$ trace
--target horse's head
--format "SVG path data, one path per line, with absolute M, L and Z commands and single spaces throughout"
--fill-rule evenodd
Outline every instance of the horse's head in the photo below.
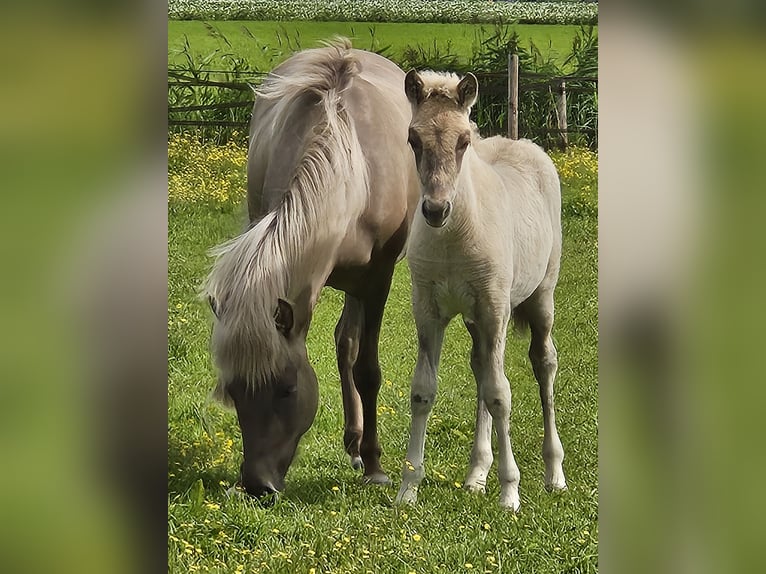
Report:
M 240 477 L 241 483 L 248 494 L 260 497 L 284 490 L 285 476 L 296 452 L 299 440 L 312 424 L 318 407 L 318 381 L 307 356 L 306 337 L 310 320 L 310 305 L 302 296 L 294 303 L 278 299 L 271 326 L 280 343 L 277 348 L 280 358 L 269 357 L 271 368 L 267 374 L 250 379 L 230 367 L 237 361 L 228 361 L 226 349 L 221 345 L 214 345 L 214 354 L 221 371 L 221 388 L 235 406 L 242 434 L 244 456 Z M 226 335 L 216 331 L 226 329 L 226 323 L 218 317 L 214 326 L 213 340 L 226 340 Z M 256 337 L 262 334 L 252 333 Z
M 472 131 L 469 116 L 471 107 L 477 99 L 478 85 L 475 75 L 469 74 L 460 80 L 453 74 L 448 75 L 425 72 L 421 75 L 416 70 L 410 70 L 405 77 L 405 92 L 412 106 L 412 120 L 410 124 L 408 142 L 413 151 L 421 184 L 422 212 L 428 224 L 433 227 L 443 227 L 451 211 L 456 191 L 456 184 L 464 154 L 471 142 Z

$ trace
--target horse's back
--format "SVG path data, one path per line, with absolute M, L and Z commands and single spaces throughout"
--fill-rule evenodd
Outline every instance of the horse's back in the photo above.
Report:
M 350 48 L 350 43 L 299 52 L 273 70 L 263 84 L 291 86 L 291 102 L 276 98 L 257 98 L 253 111 L 250 134 L 251 138 L 248 161 L 248 205 L 251 222 L 257 221 L 277 206 L 289 188 L 295 168 L 302 160 L 307 144 L 316 134 L 316 128 L 324 119 L 323 106 L 317 105 L 327 93 L 334 91 L 339 105 L 352 128 L 365 159 L 368 188 L 359 192 L 367 194 L 366 207 L 357 226 L 349 226 L 349 234 L 337 251 L 336 270 L 329 283 L 345 290 L 346 286 L 357 281 L 357 275 L 376 265 L 376 257 L 396 258 L 403 249 L 418 197 L 417 176 L 410 160 L 406 137 L 411 111 L 403 89 L 405 74 L 397 65 L 378 54 Z
M 514 305 L 520 303 L 539 286 L 552 287 L 557 282 L 561 251 L 561 200 L 559 178 L 552 160 L 540 146 L 528 140 L 512 140 L 498 136 L 476 141 L 475 146 L 477 154 L 493 172 L 500 183 L 499 188 L 485 196 L 487 214 L 496 219 L 499 227 L 507 229 L 509 233 L 504 235 L 513 259 L 514 283 L 512 297 Z M 491 196 L 496 193 L 504 197 Z

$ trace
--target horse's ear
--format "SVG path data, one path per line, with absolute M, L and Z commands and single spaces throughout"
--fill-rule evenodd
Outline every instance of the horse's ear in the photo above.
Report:
M 423 82 L 417 71 L 415 69 L 411 69 L 406 75 L 404 83 L 406 95 L 411 104 L 416 105 L 420 104 L 424 98 Z
M 274 316 L 276 326 L 278 331 L 282 333 L 286 337 L 289 335 L 293 328 L 294 324 L 294 313 L 292 305 L 288 302 L 280 298 L 278 301 Z
M 470 71 L 457 85 L 458 102 L 461 107 L 466 109 L 470 109 L 476 101 L 478 93 L 478 83 L 477 79 Z
M 212 296 L 208 296 L 208 302 L 213 313 L 215 317 L 219 319 L 220 317 L 218 305 L 216 301 Z

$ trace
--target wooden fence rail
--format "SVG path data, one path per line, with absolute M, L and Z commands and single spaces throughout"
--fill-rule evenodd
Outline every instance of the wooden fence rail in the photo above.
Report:
M 475 73 L 482 87 L 480 94 L 497 97 L 501 94 L 506 94 L 507 110 L 507 137 L 518 139 L 520 127 L 526 128 L 526 132 L 545 136 L 555 134 L 559 147 L 564 148 L 569 144 L 569 134 L 586 134 L 592 136 L 597 134 L 597 128 L 572 125 L 567 116 L 567 95 L 596 93 L 598 85 L 598 77 L 568 75 L 553 77 L 543 74 L 519 70 L 517 55 L 508 54 L 508 69 L 504 71 Z M 173 126 L 183 126 L 239 128 L 246 132 L 249 125 L 248 121 L 232 119 L 190 119 L 181 117 L 184 113 L 242 109 L 252 107 L 255 96 L 253 89 L 265 77 L 265 73 L 249 71 L 201 70 L 170 69 L 168 73 L 168 90 L 187 88 L 203 88 L 226 89 L 242 93 L 249 92 L 245 98 L 233 97 L 236 101 L 206 104 L 168 106 L 168 125 Z M 519 121 L 519 93 L 543 91 L 551 93 L 556 127 L 530 126 Z M 228 81 L 209 78 L 211 74 L 240 79 L 245 78 L 250 81 Z

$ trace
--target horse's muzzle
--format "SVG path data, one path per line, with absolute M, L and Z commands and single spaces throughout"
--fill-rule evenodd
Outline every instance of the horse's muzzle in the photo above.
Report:
M 442 201 L 444 202 L 435 201 L 425 198 L 422 204 L 422 212 L 428 224 L 432 227 L 439 228 L 444 226 L 452 210 L 452 205 L 450 201 Z

